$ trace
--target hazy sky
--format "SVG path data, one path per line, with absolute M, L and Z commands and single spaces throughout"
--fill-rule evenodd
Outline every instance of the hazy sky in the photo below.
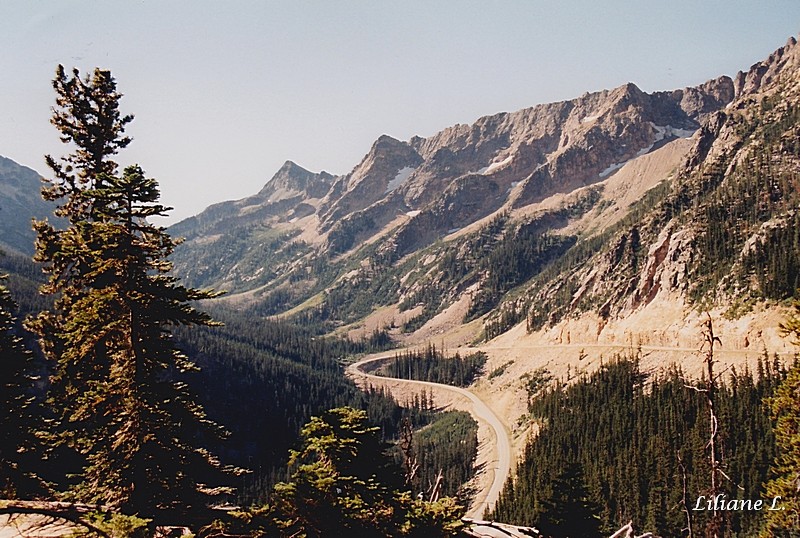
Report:
M 405 140 L 414 135 L 429 136 L 454 123 L 470 123 L 481 116 L 574 97 L 631 81 L 647 92 L 695 85 L 722 74 L 732 75 L 762 59 L 800 30 L 800 0 L 524 1 L 264 1 L 80 0 L 24 1 L 0 0 L 0 154 L 47 174 L 42 155 L 65 153 L 49 120 L 54 95 L 50 83 L 58 63 L 88 71 L 96 66 L 111 69 L 123 94 L 122 111 L 137 116 L 127 131 L 135 140 L 118 160 L 124 164 L 136 162 L 161 183 L 164 203 L 175 207 L 171 221 L 197 213 L 211 203 L 255 194 L 287 158 L 310 170 L 344 174 L 354 167 L 381 133 Z

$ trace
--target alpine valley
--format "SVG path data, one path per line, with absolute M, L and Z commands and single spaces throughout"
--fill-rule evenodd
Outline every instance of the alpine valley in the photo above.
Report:
M 726 430 L 728 469 L 754 499 L 763 497 L 776 447 L 764 402 L 785 379 L 798 347 L 782 328 L 800 291 L 800 48 L 793 37 L 769 57 L 734 76 L 720 76 L 695 87 L 646 94 L 632 83 L 559 102 L 482 117 L 470 125 L 454 125 L 426 138 L 379 137 L 349 174 L 311 172 L 288 160 L 256 194 L 240 200 L 221 202 L 168 228 L 169 236 L 186 238 L 172 253 L 173 273 L 184 285 L 226 292 L 199 305 L 226 325 L 175 329 L 176 341 L 202 371 L 190 384 L 211 418 L 232 432 L 229 441 L 208 441 L 222 461 L 255 471 L 240 478 L 238 502 L 265 502 L 274 483 L 287 480 L 302 452 L 292 452 L 293 467 L 286 467 L 287 453 L 308 435 L 302 424 L 327 409 L 346 405 L 365 409 L 385 441 L 403 440 L 402 416 L 414 421 L 418 452 L 437 455 L 422 463 L 420 484 L 435 482 L 446 461 L 445 494 L 457 495 L 466 507 L 489 490 L 501 436 L 509 436 L 512 476 L 478 505 L 500 522 L 535 526 L 548 536 L 606 536 L 626 523 L 667 536 L 683 536 L 687 488 L 711 498 L 702 481 L 707 412 L 693 390 L 707 380 L 709 347 L 718 373 L 721 416 L 749 430 Z M 34 292 L 43 279 L 30 257 L 34 250 L 30 220 L 52 214 L 52 207 L 38 197 L 39 174 L 0 157 L 0 263 L 22 318 L 51 304 Z M 468 387 L 503 423 L 494 430 L 461 412 L 435 413 L 433 408 L 472 409 L 442 388 L 402 386 L 365 377 L 374 372 Z M 755 516 L 715 516 L 695 515 L 696 529 L 724 525 L 724 536 L 755 536 L 764 523 Z M 549 435 L 575 435 L 606 423 L 600 410 L 625 409 L 607 420 L 625 426 L 590 440 L 601 452 L 575 448 L 584 440 Z M 656 439 L 657 416 L 686 425 L 671 441 Z M 620 446 L 632 442 L 635 456 L 618 454 L 607 464 L 603 439 Z M 357 356 L 378 361 L 345 377 L 345 366 Z M 75 463 L 66 458 L 46 465 L 43 478 L 59 482 L 57 467 Z M 431 365 L 456 354 L 457 366 L 444 373 Z M 557 518 L 560 491 L 571 512 Z M 478 523 L 463 531 L 481 537 Z M 566 448 L 553 457 L 543 446 Z M 584 526 L 567 531 L 570 518 Z M 408 466 L 408 453 L 394 456 Z

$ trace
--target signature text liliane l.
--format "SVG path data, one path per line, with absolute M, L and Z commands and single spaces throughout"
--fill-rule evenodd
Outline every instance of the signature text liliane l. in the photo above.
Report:
M 720 494 L 713 496 L 708 496 L 702 495 L 698 497 L 695 505 L 691 510 L 698 511 L 747 511 L 774 510 L 784 510 L 784 507 L 780 505 L 781 496 L 776 496 L 769 502 L 762 499 L 730 499 L 724 494 Z

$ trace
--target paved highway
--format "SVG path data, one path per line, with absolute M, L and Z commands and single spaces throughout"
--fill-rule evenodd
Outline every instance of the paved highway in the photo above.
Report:
M 471 404 L 468 410 L 475 419 L 488 425 L 493 433 L 494 450 L 487 451 L 489 461 L 477 461 L 477 465 L 483 465 L 486 472 L 491 475 L 491 482 L 478 492 L 474 501 L 467 514 L 468 517 L 481 518 L 487 508 L 493 507 L 511 471 L 511 440 L 508 432 L 498 417 L 483 401 L 470 391 L 462 388 L 430 382 L 389 378 L 373 375 L 364 371 L 363 367 L 372 362 L 383 360 L 395 356 L 393 355 L 366 358 L 347 367 L 348 375 L 356 379 L 360 378 L 368 381 L 374 385 L 378 385 L 390 379 L 392 383 L 400 383 L 423 387 L 427 387 L 448 391 L 468 400 Z

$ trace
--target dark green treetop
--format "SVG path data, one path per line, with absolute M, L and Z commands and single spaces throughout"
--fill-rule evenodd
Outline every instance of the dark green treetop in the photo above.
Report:
M 271 505 L 265 510 L 269 515 L 267 523 L 256 536 L 300 536 L 315 537 L 338 536 L 379 537 L 441 537 L 457 535 L 463 525 L 459 519 L 462 509 L 453 499 L 445 497 L 433 503 L 412 499 L 410 492 L 398 490 L 399 478 L 392 479 L 388 456 L 382 453 L 376 428 L 368 426 L 366 412 L 347 407 L 331 409 L 322 416 L 313 417 L 302 430 L 302 448 L 291 453 L 290 464 L 294 470 L 290 481 L 276 485 Z
M 113 176 L 119 165 L 110 158 L 131 143 L 131 138 L 124 135 L 125 126 L 133 120 L 133 115 L 122 116 L 119 110 L 119 104 L 122 94 L 117 91 L 116 82 L 109 71 L 96 68 L 91 75 L 81 79 L 78 69 L 73 69 L 71 77 L 67 75 L 62 65 L 58 65 L 53 83 L 53 87 L 57 95 L 51 122 L 59 131 L 62 142 L 73 145 L 75 151 L 57 160 L 50 155 L 44 156 L 55 177 L 43 190 L 43 197 L 47 200 L 60 202 L 64 204 L 55 212 L 59 216 L 67 217 L 73 223 L 86 218 L 85 212 L 90 211 L 89 199 L 81 195 L 85 187 L 99 187 L 104 174 Z

